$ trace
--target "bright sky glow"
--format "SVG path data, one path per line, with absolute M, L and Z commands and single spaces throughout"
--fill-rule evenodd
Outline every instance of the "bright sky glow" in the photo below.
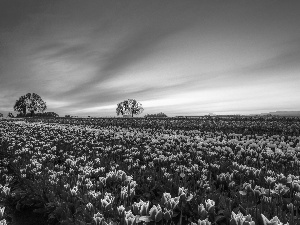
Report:
M 60 1 L 20 0 L 1 0 L 0 5 L 0 112 L 5 113 L 12 112 L 14 103 L 20 96 L 30 92 L 38 93 L 47 103 L 48 109 L 62 116 L 67 114 L 82 116 L 116 116 L 117 103 L 129 98 L 133 98 L 141 102 L 145 110 L 143 114 L 163 112 L 170 116 L 183 115 L 205 115 L 209 113 L 226 114 L 248 114 L 275 111 L 300 111 L 300 2 L 268 0 L 263 1 L 241 0 L 218 1 L 190 0 L 186 1 L 176 0 L 104 0 L 94 1 L 64 0 Z

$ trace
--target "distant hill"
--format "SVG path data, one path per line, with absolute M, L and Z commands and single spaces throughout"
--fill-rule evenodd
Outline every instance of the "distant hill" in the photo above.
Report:
M 268 115 L 281 116 L 285 116 L 300 117 L 300 111 L 278 111 L 274 112 L 265 113 L 257 114 L 251 114 L 251 116 L 257 115 L 264 116 Z

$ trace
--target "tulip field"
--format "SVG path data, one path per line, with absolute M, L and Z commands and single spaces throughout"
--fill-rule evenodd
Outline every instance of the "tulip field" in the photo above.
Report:
M 43 220 L 44 224 L 81 225 L 131 225 L 135 224 L 178 225 L 263 225 L 300 224 L 300 118 L 270 117 L 236 117 L 165 118 L 94 118 L 82 119 L 78 118 L 18 119 L 0 119 L 0 225 L 9 224 L 15 225 L 14 216 L 16 212 L 29 211 Z

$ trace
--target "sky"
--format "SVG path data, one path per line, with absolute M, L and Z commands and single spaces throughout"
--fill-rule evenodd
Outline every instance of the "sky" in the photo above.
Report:
M 28 93 L 37 93 L 47 103 L 47 112 L 55 112 L 62 116 L 66 115 L 89 116 L 116 116 L 116 108 L 118 103 L 131 98 L 135 99 L 143 105 L 144 111 L 141 115 L 163 112 L 169 116 L 220 114 L 250 114 L 274 111 L 300 111 L 300 0 L 148 0 L 27 0 L 0 0 L 0 112 L 6 114 L 13 111 L 14 103 L 19 97 Z

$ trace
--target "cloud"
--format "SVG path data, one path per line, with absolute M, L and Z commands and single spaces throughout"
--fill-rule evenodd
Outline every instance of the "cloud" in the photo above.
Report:
M 116 115 L 112 106 L 127 98 L 135 98 L 145 104 L 148 111 L 165 110 L 170 113 L 190 113 L 235 110 L 239 107 L 243 110 L 266 107 L 286 107 L 291 104 L 290 95 L 299 97 L 299 91 L 296 86 L 299 80 L 300 43 L 298 26 L 299 14 L 296 5 L 279 2 L 258 3 L 250 2 L 186 1 L 135 0 L 131 1 L 93 1 L 89 3 L 73 0 L 43 2 L 35 0 L 21 1 L 2 0 L 0 4 L 0 81 L 1 107 L 8 109 L 18 96 L 31 92 L 37 92 L 49 103 L 49 108 L 64 113 L 76 112 L 82 114 L 91 112 L 96 114 L 102 111 Z M 265 13 L 260 15 L 262 9 Z
M 300 44 L 297 48 L 280 53 L 277 55 L 271 58 L 267 59 L 255 64 L 236 69 L 237 70 L 230 71 L 233 72 L 238 73 L 242 75 L 245 75 L 250 73 L 253 74 L 258 74 L 267 71 L 271 71 L 275 72 L 279 70 L 282 71 L 290 70 L 291 68 L 296 69 L 294 68 L 299 69 L 300 53 Z M 281 76 L 278 72 L 277 75 Z
M 39 58 L 42 57 L 50 59 L 54 59 L 58 60 L 64 57 L 75 57 L 80 58 L 78 57 L 83 57 L 83 55 L 87 53 L 88 49 L 88 44 L 77 43 L 75 44 L 59 42 L 55 42 L 53 43 L 48 43 L 38 47 L 33 50 L 32 49 L 32 54 Z
M 78 89 L 74 89 L 65 94 L 69 95 L 73 95 L 74 93 L 81 92 L 92 89 L 97 85 L 108 80 L 112 80 L 116 77 L 120 77 L 127 69 L 150 57 L 156 44 L 167 38 L 178 31 L 178 28 L 168 29 L 163 30 L 154 28 L 149 30 L 143 30 L 136 33 L 133 30 L 133 34 L 131 37 L 127 37 L 127 39 L 122 40 L 113 47 L 105 54 L 99 56 L 98 69 L 97 75 L 83 83 Z
M 56 100 L 47 98 L 47 101 L 45 101 L 49 108 L 50 106 L 50 109 L 55 110 L 62 108 L 64 108 L 72 104 L 68 101 Z
M 104 20 L 99 25 L 93 24 L 89 26 L 95 31 L 89 33 L 89 45 L 88 50 L 94 57 L 93 63 L 98 66 L 97 74 L 91 79 L 87 79 L 81 86 L 75 89 L 69 91 L 64 95 L 73 95 L 79 93 L 88 92 L 95 89 L 95 86 L 117 77 L 121 78 L 124 73 L 131 68 L 143 62 L 156 55 L 157 46 L 162 42 L 166 41 L 174 35 L 189 29 L 197 24 L 197 19 L 193 20 L 189 17 L 197 17 L 196 10 L 185 11 L 184 9 L 191 6 L 180 1 L 174 1 L 172 6 L 167 4 L 162 4 L 158 1 L 145 2 L 133 1 L 130 4 L 124 3 L 118 6 L 111 12 L 116 13 L 116 18 L 111 18 L 105 11 L 106 16 L 103 16 Z M 124 19 L 118 18 L 118 14 L 122 15 Z
M 78 109 L 73 111 L 72 113 L 92 113 L 90 112 L 95 113 L 93 112 L 99 113 L 99 111 L 107 110 L 111 110 L 109 111 L 116 109 L 117 105 L 117 104 L 113 105 L 109 105 L 101 106 L 96 106 L 88 108 Z

